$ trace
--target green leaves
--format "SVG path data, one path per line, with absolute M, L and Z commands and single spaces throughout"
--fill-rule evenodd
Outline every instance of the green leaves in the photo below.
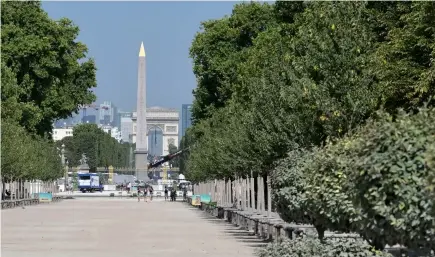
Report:
M 203 22 L 201 28 L 204 31 L 197 33 L 190 49 L 190 55 L 194 63 L 193 71 L 197 78 L 198 86 L 193 93 L 195 97 L 193 105 L 192 114 L 195 123 L 203 119 L 211 117 L 214 111 L 225 106 L 232 95 L 234 91 L 234 83 L 238 78 L 238 65 L 245 59 L 244 52 L 245 49 L 252 46 L 253 41 L 260 32 L 266 30 L 274 21 L 274 17 L 272 7 L 268 4 L 253 3 L 244 3 L 235 5 L 232 15 L 219 20 L 212 20 Z
M 53 143 L 39 137 L 33 137 L 26 132 L 25 129 L 16 124 L 3 120 L 1 124 L 1 141 L 2 139 L 1 150 L 2 154 L 1 161 L 2 179 L 7 181 L 10 180 L 25 179 L 27 180 L 40 179 L 44 181 L 51 181 L 61 177 L 63 173 L 60 157 L 60 152 Z
M 236 6 L 233 16 L 205 23 L 204 30 L 195 37 L 191 50 L 198 87 L 195 91 L 194 111 L 195 123 L 181 142 L 192 149 L 181 160 L 183 172 L 192 180 L 196 181 L 245 175 L 252 171 L 256 174 L 272 173 L 275 208 L 287 222 L 313 223 L 318 230 L 358 231 L 374 247 L 381 249 L 387 244 L 401 243 L 413 247 L 427 246 L 433 241 L 435 209 L 433 202 L 435 187 L 433 125 L 433 110 L 420 109 L 416 115 L 398 114 L 397 108 L 416 110 L 435 95 L 433 77 L 434 3 L 418 2 L 278 2 L 270 6 L 254 4 Z
M 72 112 L 78 112 L 80 104 L 91 104 L 95 99 L 95 95 L 89 90 L 96 86 L 96 68 L 93 60 L 85 60 L 87 49 L 85 45 L 75 41 L 80 30 L 71 21 L 65 18 L 58 21 L 52 21 L 42 9 L 40 2 L 22 1 L 18 2 L 2 1 L 1 19 L 2 35 L 2 63 L 10 69 L 8 76 L 13 77 L 10 83 L 15 84 L 19 90 L 11 91 L 2 87 L 2 97 L 8 98 L 10 106 L 14 100 L 21 113 L 20 118 L 16 118 L 28 131 L 43 136 L 51 132 L 53 121 L 70 116 Z M 12 117 L 12 113 L 5 114 Z
M 280 242 L 275 242 L 269 245 L 264 249 L 258 250 L 258 257 L 310 257 L 314 256 L 331 257 L 341 256 L 344 257 L 372 257 L 376 256 L 391 257 L 392 255 L 385 252 L 375 251 L 367 243 L 360 239 L 355 240 L 351 239 L 328 239 L 324 241 L 321 241 L 311 235 L 308 235 L 301 238 L 296 238 L 292 240 L 287 239 Z
M 435 231 L 434 199 L 428 186 L 434 173 L 433 167 L 424 165 L 424 158 L 435 146 L 435 109 L 420 109 L 417 114 L 412 115 L 401 112 L 394 122 L 387 115 L 381 114 L 378 119 L 370 122 L 358 130 L 353 136 L 349 136 L 320 148 L 315 148 L 308 152 L 291 152 L 290 156 L 279 163 L 274 171 L 274 196 L 278 212 L 286 221 L 299 223 L 308 221 L 319 224 L 333 231 L 356 231 L 380 250 L 387 244 L 391 245 L 400 244 L 414 248 L 423 247 L 434 247 Z M 309 209 L 308 215 L 300 215 Z
M 130 149 L 131 145 L 128 143 L 119 143 L 107 133 L 106 133 L 95 124 L 82 124 L 75 127 L 74 128 L 72 137 L 67 137 L 57 143 L 58 145 L 65 144 L 66 156 L 68 158 L 70 167 L 79 165 L 79 161 L 83 153 L 88 157 L 88 164 L 92 171 L 99 167 L 107 167 L 111 166 L 118 167 L 129 167 L 130 163 Z

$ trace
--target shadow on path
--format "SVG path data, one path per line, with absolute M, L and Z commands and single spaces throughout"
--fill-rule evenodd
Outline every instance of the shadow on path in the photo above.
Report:
M 258 248 L 263 248 L 268 245 L 271 241 L 262 239 L 257 237 L 254 233 L 248 231 L 236 225 L 229 223 L 225 220 L 216 218 L 211 216 L 207 213 L 197 209 L 193 207 L 187 207 L 190 209 L 198 212 L 201 219 L 221 227 L 223 232 L 227 235 L 234 238 L 237 241 L 251 247 Z

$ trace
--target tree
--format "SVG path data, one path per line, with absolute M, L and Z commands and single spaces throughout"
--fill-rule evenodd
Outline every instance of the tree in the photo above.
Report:
M 173 159 L 168 163 L 172 166 L 170 167 L 177 167 L 178 169 L 179 165 L 180 161 L 179 162 L 179 157 L 176 157 Z M 169 150 L 169 154 L 172 154 L 177 152 L 178 150 L 178 148 L 173 144 L 169 144 L 168 148 Z
M 2 180 L 4 181 L 29 180 L 40 179 L 44 181 L 52 181 L 62 176 L 63 172 L 59 155 L 60 153 L 52 142 L 37 136 L 33 137 L 26 132 L 25 129 L 18 125 L 7 121 L 2 121 L 1 126 L 1 141 L 2 139 L 1 149 L 2 155 L 1 160 Z
M 126 143 L 119 143 L 107 133 L 106 133 L 95 124 L 82 124 L 74 127 L 73 136 L 69 138 L 64 138 L 62 141 L 65 145 L 67 157 L 71 158 L 74 165 L 78 165 L 78 161 L 83 153 L 89 158 L 87 162 L 92 171 L 99 167 L 103 167 L 107 168 L 111 165 L 115 167 L 128 167 L 130 158 L 130 144 Z
M 91 90 L 96 84 L 96 68 L 93 59 L 85 60 L 87 49 L 85 45 L 76 41 L 80 29 L 68 19 L 64 18 L 57 21 L 52 21 L 41 7 L 41 1 L 1 1 L 2 61 L 8 68 L 8 82 L 15 81 L 2 89 L 2 99 L 8 99 L 6 106 L 16 106 L 21 114 L 18 122 L 29 131 L 42 136 L 47 135 L 52 131 L 52 121 L 70 116 L 72 112 L 78 112 L 80 104 L 90 104 L 95 100 L 95 96 Z M 6 115 L 12 115 L 8 107 Z
M 192 115 L 194 123 L 200 120 L 211 116 L 214 110 L 223 107 L 230 98 L 234 90 L 234 83 L 237 79 L 237 70 L 238 64 L 244 60 L 244 53 L 245 49 L 251 47 L 256 36 L 262 31 L 266 30 L 270 23 L 274 22 L 274 13 L 271 5 L 251 2 L 247 4 L 245 3 L 235 5 L 231 16 L 222 19 L 203 22 L 201 25 L 202 32 L 198 33 L 195 38 L 190 49 L 190 55 L 194 63 L 194 73 L 198 79 L 198 85 L 193 93 L 195 97 L 192 110 Z
M 398 2 L 393 4 L 389 3 L 387 12 L 376 11 L 374 17 L 384 23 L 387 28 L 384 33 L 385 37 L 379 46 L 373 58 L 376 61 L 372 71 L 379 77 L 380 82 L 385 89 L 383 93 L 386 103 L 386 108 L 391 112 L 395 112 L 397 108 L 404 108 L 407 110 L 414 110 L 432 99 L 435 94 L 435 69 L 434 65 L 435 53 L 435 2 Z M 429 104 L 433 105 L 433 101 Z

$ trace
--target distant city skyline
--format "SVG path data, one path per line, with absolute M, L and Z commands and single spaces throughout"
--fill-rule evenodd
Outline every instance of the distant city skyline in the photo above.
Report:
M 77 39 L 88 46 L 88 57 L 94 58 L 97 66 L 97 86 L 94 90 L 97 97 L 95 105 L 99 105 L 106 101 L 112 102 L 119 110 L 128 111 L 135 111 L 136 105 L 137 81 L 137 55 L 142 40 L 147 54 L 147 97 L 146 101 L 148 107 L 159 106 L 181 110 L 182 104 L 191 104 L 193 100 L 192 90 L 196 87 L 196 79 L 192 71 L 192 61 L 189 57 L 189 49 L 196 33 L 200 30 L 201 22 L 211 19 L 218 19 L 231 14 L 235 2 L 85 2 L 43 1 L 42 6 L 51 18 L 58 20 L 63 17 L 71 19 L 81 29 Z M 94 111 L 88 110 L 87 115 L 96 115 Z M 95 14 L 98 14 L 98 22 L 95 22 Z

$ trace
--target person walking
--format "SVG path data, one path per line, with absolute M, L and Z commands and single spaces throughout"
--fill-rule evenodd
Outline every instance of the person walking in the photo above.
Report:
M 165 201 L 167 201 L 168 197 L 168 189 L 166 185 L 165 187 L 164 193 L 165 195 Z
M 149 187 L 146 187 L 144 196 L 144 200 L 147 202 L 149 202 L 149 199 L 150 191 Z
M 131 182 L 130 182 L 127 184 L 127 194 L 129 194 L 130 193 L 130 189 L 131 189 Z M 139 189 L 138 189 L 139 190 Z M 138 191 L 139 192 L 139 191 Z
M 183 201 L 187 201 L 187 187 L 184 187 L 183 190 Z
M 153 187 L 151 186 L 149 187 L 150 191 L 150 201 L 154 200 L 153 199 Z

